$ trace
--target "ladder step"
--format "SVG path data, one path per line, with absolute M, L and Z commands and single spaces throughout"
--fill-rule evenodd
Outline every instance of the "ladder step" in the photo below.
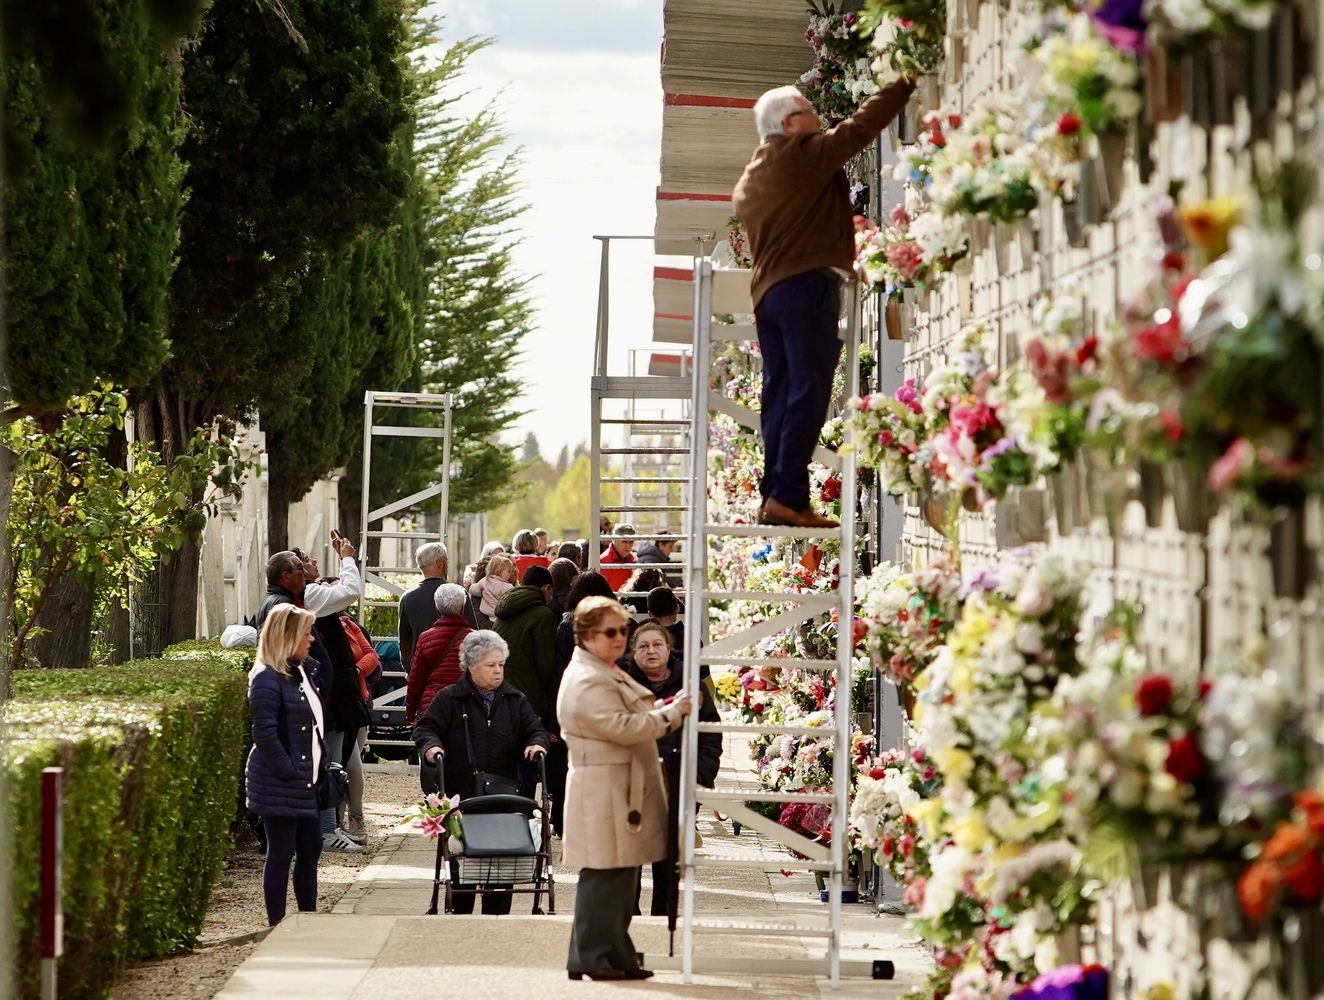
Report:
M 636 541 L 653 541 L 666 540 L 683 542 L 687 539 L 683 532 L 675 531 L 670 533 L 652 534 L 638 533 L 624 536 L 606 535 L 599 536 L 599 541 L 603 543 L 609 543 L 617 538 Z M 636 567 L 641 564 L 634 563 L 607 563 L 608 568 L 612 569 L 630 567 Z M 663 566 L 667 565 L 678 566 L 683 564 L 659 564 L 642 564 Z
M 700 655 L 699 663 L 705 665 L 738 665 L 778 667 L 782 669 L 834 670 L 839 664 L 837 660 L 817 659 L 795 659 L 783 657 L 760 657 L 712 656 Z
M 779 537 L 834 540 L 841 537 L 841 528 L 808 528 L 767 525 L 731 525 L 705 524 L 703 529 L 706 536 L 755 537 Z
M 826 738 L 836 738 L 836 726 L 810 727 L 806 726 L 745 724 L 701 722 L 696 724 L 699 732 L 767 734 L 786 735 L 820 735 Z
M 836 867 L 834 861 L 818 861 L 795 858 L 789 855 L 772 859 L 763 859 L 743 857 L 728 857 L 701 855 L 694 858 L 691 863 L 695 868 L 738 868 L 771 871 L 783 870 L 800 871 L 833 872 Z
M 598 508 L 601 513 L 620 513 L 629 512 L 633 513 L 654 512 L 683 512 L 689 510 L 689 506 L 677 505 L 638 505 L 634 506 L 606 506 Z
M 711 601 L 753 601 L 773 603 L 783 602 L 788 603 L 806 602 L 811 603 L 824 603 L 824 599 L 834 604 L 839 604 L 841 598 L 837 593 L 808 592 L 733 591 L 702 591 L 704 598 Z
M 405 539 L 436 540 L 443 538 L 440 533 L 423 531 L 411 532 L 369 530 L 366 535 L 371 538 Z
M 639 447 L 635 448 L 600 448 L 600 454 L 605 455 L 688 455 L 691 449 L 678 447 Z
M 651 418 L 603 418 L 600 423 L 608 425 L 635 425 L 689 427 L 692 426 L 692 421 L 683 419 Z
M 700 922 L 696 921 L 692 925 L 695 930 L 716 934 L 746 934 L 764 936 L 813 937 L 830 938 L 834 935 L 830 928 L 802 928 L 779 924 L 747 924 Z
M 804 803 L 833 804 L 836 800 L 835 794 L 826 792 L 775 792 L 758 790 L 748 791 L 736 791 L 714 790 L 701 787 L 696 791 L 696 800 L 700 803 L 734 802 L 739 803 L 752 802 L 791 803 L 800 802 Z
M 606 398 L 690 400 L 694 381 L 690 375 L 677 376 L 592 376 L 591 389 Z
M 603 477 L 599 480 L 604 483 L 638 483 L 649 484 L 653 483 L 662 484 L 689 484 L 689 479 L 682 477 Z

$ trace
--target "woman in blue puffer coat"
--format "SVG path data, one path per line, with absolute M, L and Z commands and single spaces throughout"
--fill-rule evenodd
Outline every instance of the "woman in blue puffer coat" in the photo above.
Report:
M 323 766 L 324 707 L 307 662 L 315 615 L 289 603 L 273 607 L 263 624 L 249 688 L 253 743 L 246 765 L 247 808 L 262 818 L 266 833 L 266 854 L 263 877 L 264 896 L 269 923 L 276 925 L 285 916 L 291 865 L 298 910 L 315 911 L 317 898 L 317 865 L 323 844 L 315 784 Z

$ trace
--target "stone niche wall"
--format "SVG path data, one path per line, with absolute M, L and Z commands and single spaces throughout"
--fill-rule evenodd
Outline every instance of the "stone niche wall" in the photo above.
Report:
M 1289 71 L 1262 49 L 1258 59 L 1237 61 L 1257 43 L 1247 39 L 1225 55 L 1222 75 L 1193 88 L 1200 74 L 1176 60 L 1170 80 L 1186 76 L 1183 93 L 1151 94 L 1145 120 L 1129 137 L 1124 181 L 1117 204 L 1072 245 L 1060 203 L 1046 201 L 1031 219 L 1015 227 L 997 227 L 975 245 L 969 277 L 948 276 L 920 299 L 911 294 L 902 307 L 906 374 L 922 377 L 964 327 L 981 323 L 996 337 L 998 365 L 1014 362 L 1030 325 L 1034 296 L 1062 281 L 1076 282 L 1098 327 L 1109 322 L 1152 274 L 1157 262 L 1153 207 L 1158 196 L 1180 181 L 1185 196 L 1202 197 L 1249 190 L 1254 149 L 1281 155 L 1304 154 L 1320 164 L 1317 25 L 1324 23 L 1324 4 L 1310 0 L 1277 26 L 1273 46 L 1289 46 L 1298 69 L 1307 60 L 1306 72 Z M 1152 661 L 1176 672 L 1198 672 L 1210 658 L 1268 627 L 1272 640 L 1271 666 L 1292 680 L 1305 703 L 1323 720 L 1321 665 L 1324 661 L 1318 582 L 1311 581 L 1298 596 L 1279 597 L 1273 575 L 1295 556 L 1318 578 L 1319 504 L 1306 511 L 1306 547 L 1288 546 L 1270 559 L 1268 531 L 1243 524 L 1230 511 L 1217 514 L 1204 534 L 1179 530 L 1172 499 L 1165 499 L 1159 527 L 1148 527 L 1140 503 L 1130 501 L 1113 532 L 1102 515 L 1059 531 L 1047 489 L 1028 489 L 981 513 L 962 513 L 959 534 L 963 562 L 968 568 L 997 561 L 1010 547 L 1045 544 L 1070 553 L 1090 566 L 1098 612 L 1123 598 L 1143 601 L 1143 639 Z M 1164 872 L 1104 902 L 1095 934 L 1085 934 L 1085 953 L 1111 966 L 1116 996 L 1135 996 L 1159 981 L 1175 982 L 1178 996 L 1188 996 L 1203 949 L 1214 996 L 1243 997 L 1259 958 L 1250 946 L 1227 945 L 1216 923 L 1220 914 L 1230 922 L 1237 904 L 1232 896 L 1211 900 L 1179 872 Z M 1042 16 L 1037 3 L 951 0 L 948 59 L 940 80 L 941 106 L 963 112 L 983 94 L 1017 90 L 1016 58 Z M 900 559 L 907 564 L 935 559 L 947 544 L 914 506 L 904 506 Z M 1309 248 L 1320 249 L 1318 219 L 1302 220 Z M 1227 105 L 1229 124 L 1205 125 L 1217 100 Z M 1169 107 L 1153 114 L 1159 96 Z

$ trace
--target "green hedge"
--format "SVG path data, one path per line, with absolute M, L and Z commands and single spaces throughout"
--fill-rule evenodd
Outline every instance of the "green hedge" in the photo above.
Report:
M 54 765 L 65 766 L 64 875 L 65 955 L 61 962 L 61 995 L 68 998 L 100 997 L 116 968 L 124 962 L 167 954 L 195 943 L 211 892 L 229 850 L 247 734 L 246 676 L 232 661 L 194 658 L 134 662 L 114 667 L 66 671 L 24 670 L 13 676 L 13 700 L 4 708 L 8 737 L 4 750 L 9 792 L 11 906 L 17 996 L 38 994 L 37 932 L 41 769 Z
M 218 639 L 206 638 L 181 642 L 165 648 L 162 653 L 162 658 L 174 660 L 218 660 L 245 671 L 249 670 L 255 662 L 256 648 L 223 649 Z

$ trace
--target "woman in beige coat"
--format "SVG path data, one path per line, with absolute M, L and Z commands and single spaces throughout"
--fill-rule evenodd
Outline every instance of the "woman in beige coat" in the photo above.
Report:
M 557 702 L 557 714 L 569 754 L 563 864 L 581 866 L 568 960 L 571 979 L 645 979 L 653 972 L 640 968 L 628 928 L 634 908 L 640 867 L 667 856 L 667 801 L 655 740 L 678 727 L 692 706 L 684 691 L 666 706 L 615 666 L 628 641 L 628 615 L 618 602 L 601 596 L 581 600 L 573 618 L 576 647 L 564 673 Z

